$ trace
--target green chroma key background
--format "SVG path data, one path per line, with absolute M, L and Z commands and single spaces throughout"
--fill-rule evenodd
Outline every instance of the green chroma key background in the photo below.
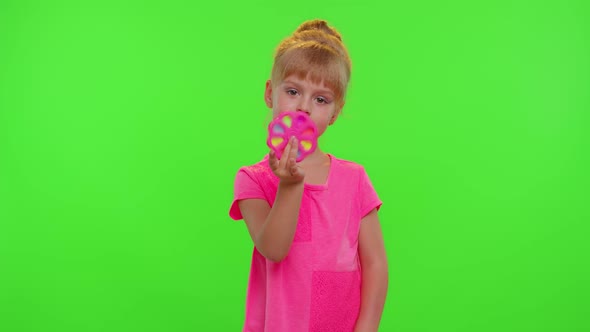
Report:
M 589 115 L 590 105 L 590 8 L 585 1 L 386 1 L 210 2 L 186 1 L 17 1 L 0 1 L 0 331 L 107 331 L 237 331 L 241 328 L 252 244 L 244 225 L 228 218 L 234 178 L 239 166 L 258 162 L 268 150 L 265 143 L 269 113 L 263 102 L 264 84 L 269 75 L 274 47 L 305 19 L 325 18 L 342 32 L 353 61 L 353 74 L 344 114 L 320 141 L 326 152 L 364 164 L 384 204 L 380 214 L 390 265 L 390 289 L 380 331 L 590 331 L 589 281 L 590 164 Z

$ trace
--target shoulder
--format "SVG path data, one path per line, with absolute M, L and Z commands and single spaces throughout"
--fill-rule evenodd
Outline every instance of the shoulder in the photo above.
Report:
M 268 156 L 265 156 L 262 160 L 254 164 L 240 167 L 236 175 L 236 182 L 253 181 L 262 184 L 274 183 L 277 179 L 275 174 L 273 173 L 268 164 Z
M 266 174 L 270 172 L 272 175 L 272 173 L 268 164 L 268 156 L 265 156 L 262 160 L 254 164 L 240 167 L 238 171 L 238 173 L 246 173 L 253 176 Z
M 348 184 L 352 184 L 356 183 L 361 187 L 368 185 L 372 186 L 370 178 L 365 168 L 362 164 L 348 160 L 337 158 L 332 155 L 332 159 L 335 164 L 334 171 L 337 175 L 337 178 L 344 179 L 343 181 L 347 182 Z
M 333 161 L 337 167 L 338 170 L 342 172 L 360 174 L 365 173 L 365 169 L 364 166 L 356 162 L 348 160 L 338 158 L 334 156 L 331 156 Z

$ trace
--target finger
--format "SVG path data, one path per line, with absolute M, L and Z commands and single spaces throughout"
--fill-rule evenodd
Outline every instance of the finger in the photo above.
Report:
M 291 144 L 291 147 L 290 156 L 293 160 L 294 161 L 296 160 L 298 151 L 298 142 L 297 138 L 293 137 Z
M 292 148 L 291 147 L 291 143 L 293 138 L 291 137 L 289 140 L 288 144 L 286 144 L 284 151 L 283 149 L 282 157 L 279 161 L 279 167 L 284 168 L 286 168 L 288 165 L 288 161 L 290 158 Z
M 286 166 L 286 170 L 291 174 L 293 174 L 293 170 L 295 166 L 295 161 L 290 155 L 288 162 L 288 164 Z
M 293 177 L 294 176 L 298 175 L 299 171 L 299 167 L 295 164 L 293 164 L 290 168 L 290 173 Z
M 293 177 L 298 178 L 304 178 L 304 173 L 300 169 L 296 169 L 298 170 L 293 173 Z
M 271 150 L 269 153 L 269 166 L 270 166 L 272 170 L 276 170 L 276 169 L 278 165 L 278 161 L 275 153 L 274 150 Z

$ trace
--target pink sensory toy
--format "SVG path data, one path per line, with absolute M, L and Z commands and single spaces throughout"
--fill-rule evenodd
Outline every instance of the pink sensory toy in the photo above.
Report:
M 294 112 L 290 111 L 281 113 L 274 119 L 270 123 L 268 127 L 269 135 L 267 140 L 267 144 L 276 154 L 277 158 L 281 158 L 282 153 L 288 142 L 290 137 L 295 136 L 298 141 L 298 148 L 296 161 L 299 162 L 316 149 L 318 136 L 315 124 L 307 114 L 303 112 Z

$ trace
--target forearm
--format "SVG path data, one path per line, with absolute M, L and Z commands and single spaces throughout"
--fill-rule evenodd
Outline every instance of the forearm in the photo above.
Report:
M 380 321 L 383 310 L 387 292 L 388 284 L 388 272 L 387 265 L 384 261 L 383 263 L 376 263 L 369 266 L 362 266 L 361 302 L 361 307 L 358 320 L 355 328 L 355 332 L 361 332 L 378 331 Z
M 260 253 L 267 258 L 277 262 L 282 260 L 287 254 L 294 238 L 303 193 L 304 185 L 302 181 L 301 183 L 284 185 L 279 184 L 275 200 L 273 205 L 262 227 L 257 235 L 256 246 Z

